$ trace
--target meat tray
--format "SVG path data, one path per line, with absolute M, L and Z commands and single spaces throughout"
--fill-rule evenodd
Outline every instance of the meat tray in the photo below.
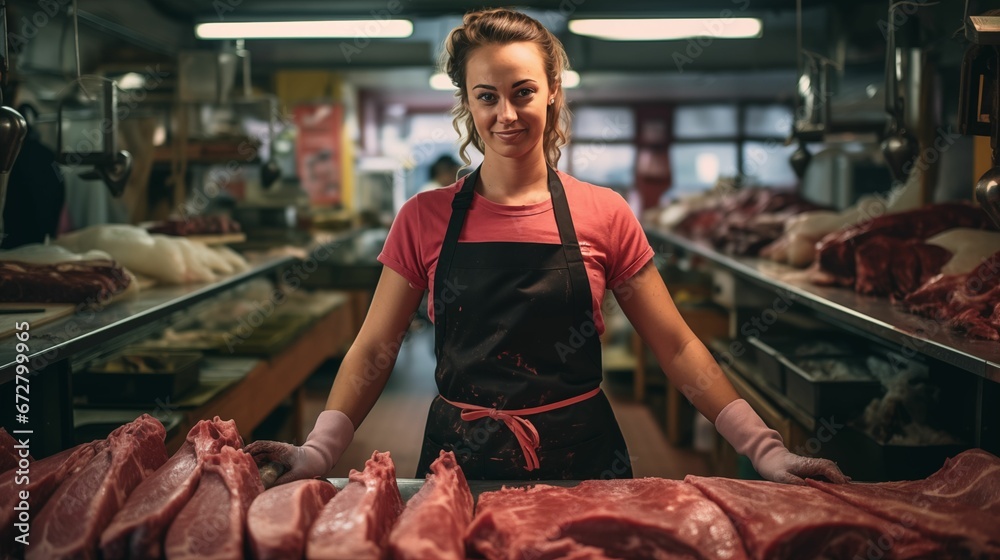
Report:
M 767 384 L 780 391 L 786 391 L 787 365 L 781 358 L 793 357 L 820 357 L 849 356 L 858 351 L 859 344 L 855 340 L 845 339 L 843 333 L 819 331 L 796 336 L 791 335 L 768 337 L 766 341 L 755 336 L 750 336 L 746 339 L 754 348 L 759 373 Z M 829 347 L 809 349 L 809 343 L 825 344 Z M 837 342 L 830 343 L 831 339 Z
M 157 399 L 169 402 L 197 385 L 202 357 L 201 353 L 137 352 L 120 355 L 101 364 L 76 373 L 73 377 L 74 393 L 85 397 L 89 403 L 155 405 Z
M 849 425 L 840 428 L 828 441 L 823 443 L 822 456 L 835 461 L 844 473 L 856 481 L 874 482 L 924 479 L 940 469 L 946 459 L 973 447 L 967 444 L 905 445 L 880 443 L 864 432 Z
M 855 417 L 874 399 L 879 398 L 883 392 L 882 384 L 874 378 L 842 379 L 822 379 L 803 367 L 810 362 L 817 361 L 837 360 L 867 375 L 868 371 L 863 357 L 811 357 L 794 359 L 781 355 L 778 360 L 783 365 L 785 372 L 785 395 L 807 413 L 815 417 L 834 417 L 845 420 Z
M 552 486 L 571 487 L 578 485 L 581 481 L 577 480 L 553 480 L 525 481 L 519 480 L 511 481 L 467 480 L 473 498 L 477 500 L 481 493 L 498 491 L 505 487 L 529 487 L 539 484 L 543 484 Z M 397 485 L 404 502 L 408 501 L 412 497 L 421 489 L 426 480 L 413 478 L 397 478 Z M 348 484 L 348 478 L 329 478 L 328 480 L 340 491 Z

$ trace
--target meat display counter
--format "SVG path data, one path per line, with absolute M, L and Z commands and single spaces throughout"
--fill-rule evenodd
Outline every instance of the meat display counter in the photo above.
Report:
M 72 399 L 72 364 L 108 353 L 110 349 L 123 347 L 166 327 L 178 313 L 231 289 L 253 278 L 278 275 L 297 260 L 292 256 L 264 258 L 254 263 L 249 270 L 224 278 L 214 283 L 157 287 L 141 290 L 139 294 L 116 301 L 99 310 L 81 309 L 76 313 L 43 325 L 30 328 L 26 352 L 15 335 L 0 339 L 0 397 L 6 403 L 15 403 L 15 377 L 19 363 L 29 367 L 28 384 L 16 384 L 28 388 L 31 407 L 32 451 L 41 457 L 73 445 L 74 425 Z M 9 427 L 14 426 L 14 406 L 6 406 L 2 424 Z
M 1000 445 L 1000 414 L 991 403 L 1000 397 L 1000 342 L 967 338 L 930 319 L 907 313 L 886 299 L 860 295 L 849 289 L 814 285 L 793 274 L 801 270 L 763 259 L 727 255 L 719 252 L 707 243 L 691 240 L 661 227 L 645 223 L 644 227 L 648 240 L 658 253 L 688 253 L 707 259 L 716 269 L 732 275 L 735 280 L 780 297 L 784 300 L 807 309 L 823 321 L 852 334 L 858 334 L 894 347 L 902 356 L 923 356 L 941 362 L 959 374 L 963 372 L 975 376 L 967 379 L 974 388 L 975 416 L 976 420 L 974 445 L 996 453 Z M 792 410 L 790 416 L 801 417 L 800 411 Z

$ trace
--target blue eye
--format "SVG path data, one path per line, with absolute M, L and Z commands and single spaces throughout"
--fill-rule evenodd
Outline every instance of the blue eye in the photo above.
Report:
M 495 99 L 492 93 L 485 92 L 478 95 L 477 99 L 488 103 L 494 101 Z
M 522 88 L 522 89 L 518 91 L 518 95 L 522 97 L 527 97 L 535 93 L 533 89 L 529 88 Z

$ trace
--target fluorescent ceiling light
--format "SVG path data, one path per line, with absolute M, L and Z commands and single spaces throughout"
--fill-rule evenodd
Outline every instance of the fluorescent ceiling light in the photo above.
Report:
M 444 72 L 433 73 L 429 81 L 431 87 L 436 90 L 448 91 L 452 91 L 456 89 L 451 80 Z M 571 70 L 563 72 L 562 80 L 562 84 L 565 89 L 576 88 L 580 82 L 580 77 L 578 73 Z
M 677 40 L 698 37 L 729 38 L 757 38 L 762 36 L 762 21 L 757 18 L 667 18 L 663 19 L 581 19 L 569 21 L 569 30 L 576 34 L 607 40 L 628 41 Z
M 563 71 L 562 80 L 562 87 L 566 89 L 575 88 L 579 86 L 580 80 L 580 75 L 575 71 L 571 70 Z
M 430 85 L 432 89 L 446 91 L 452 91 L 456 89 L 452 82 L 450 77 L 445 73 L 439 72 L 433 74 L 430 79 Z
M 195 31 L 197 36 L 202 39 L 266 39 L 289 38 L 403 38 L 412 35 L 413 25 L 409 20 L 335 20 L 315 21 L 240 22 L 213 22 L 197 24 Z

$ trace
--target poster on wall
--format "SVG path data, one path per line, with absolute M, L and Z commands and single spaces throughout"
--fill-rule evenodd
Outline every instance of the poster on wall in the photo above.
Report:
M 322 206 L 339 206 L 342 201 L 341 168 L 341 146 L 342 107 L 334 104 L 313 104 L 296 106 L 294 112 L 294 118 L 298 130 L 296 146 L 296 167 L 302 188 L 307 194 L 312 204 Z

